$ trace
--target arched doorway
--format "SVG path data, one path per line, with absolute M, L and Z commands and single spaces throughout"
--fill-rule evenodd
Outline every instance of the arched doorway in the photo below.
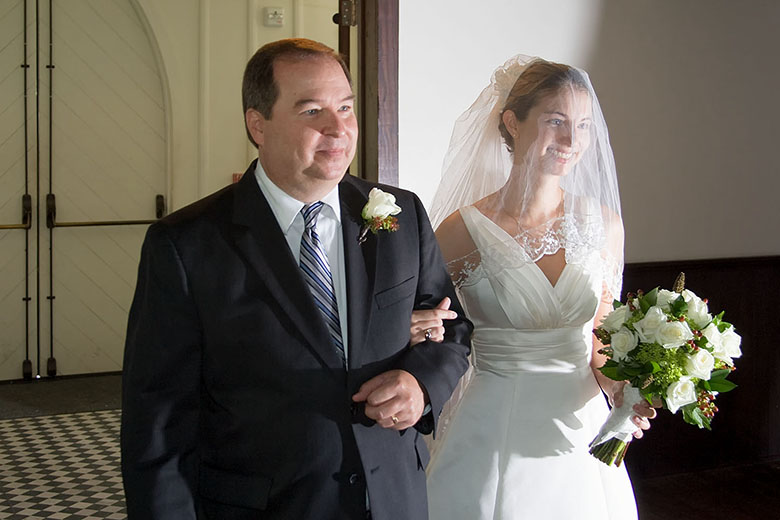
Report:
M 0 103 L 0 220 L 0 312 L 0 380 L 39 376 L 121 371 L 126 321 L 135 283 L 138 258 L 147 221 L 158 218 L 168 191 L 167 140 L 165 84 L 154 42 L 132 0 L 47 2 L 8 0 L 0 12 L 0 79 L 3 93 Z M 19 219 L 29 194 L 29 230 Z

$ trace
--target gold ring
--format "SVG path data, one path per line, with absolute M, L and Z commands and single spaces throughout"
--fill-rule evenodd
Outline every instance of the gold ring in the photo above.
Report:
M 399 420 L 396 415 L 392 415 L 391 418 L 393 424 L 398 424 Z
M 431 330 L 430 329 L 426 329 L 424 333 L 424 336 L 426 340 L 430 340 L 432 336 Z

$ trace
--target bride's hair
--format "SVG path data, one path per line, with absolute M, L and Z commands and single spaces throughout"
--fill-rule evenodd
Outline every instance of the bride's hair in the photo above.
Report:
M 588 85 L 585 79 L 579 71 L 573 67 L 540 59 L 537 59 L 529 64 L 515 82 L 500 113 L 499 122 L 499 130 L 506 146 L 512 152 L 512 138 L 503 121 L 503 114 L 508 110 L 513 112 L 518 121 L 525 121 L 530 110 L 536 105 L 540 98 L 556 93 L 565 88 L 575 88 L 582 91 L 588 92 Z

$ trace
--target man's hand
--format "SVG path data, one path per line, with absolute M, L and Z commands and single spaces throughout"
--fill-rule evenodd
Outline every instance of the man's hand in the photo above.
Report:
M 352 398 L 356 402 L 366 401 L 365 415 L 374 420 L 383 428 L 402 430 L 410 427 L 417 423 L 421 416 L 425 406 L 425 399 L 423 390 L 416 378 L 404 370 L 392 370 L 378 375 L 364 383 Z

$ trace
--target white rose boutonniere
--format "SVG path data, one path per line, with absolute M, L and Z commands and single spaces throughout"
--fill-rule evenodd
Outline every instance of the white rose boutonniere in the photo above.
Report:
M 397 219 L 395 216 L 401 212 L 401 208 L 395 204 L 396 199 L 394 195 L 387 193 L 377 188 L 374 188 L 369 192 L 369 200 L 363 208 L 361 215 L 363 222 L 357 242 L 362 243 L 366 240 L 367 234 L 370 231 L 375 234 L 380 230 L 385 230 L 390 232 L 397 231 L 399 227 Z

